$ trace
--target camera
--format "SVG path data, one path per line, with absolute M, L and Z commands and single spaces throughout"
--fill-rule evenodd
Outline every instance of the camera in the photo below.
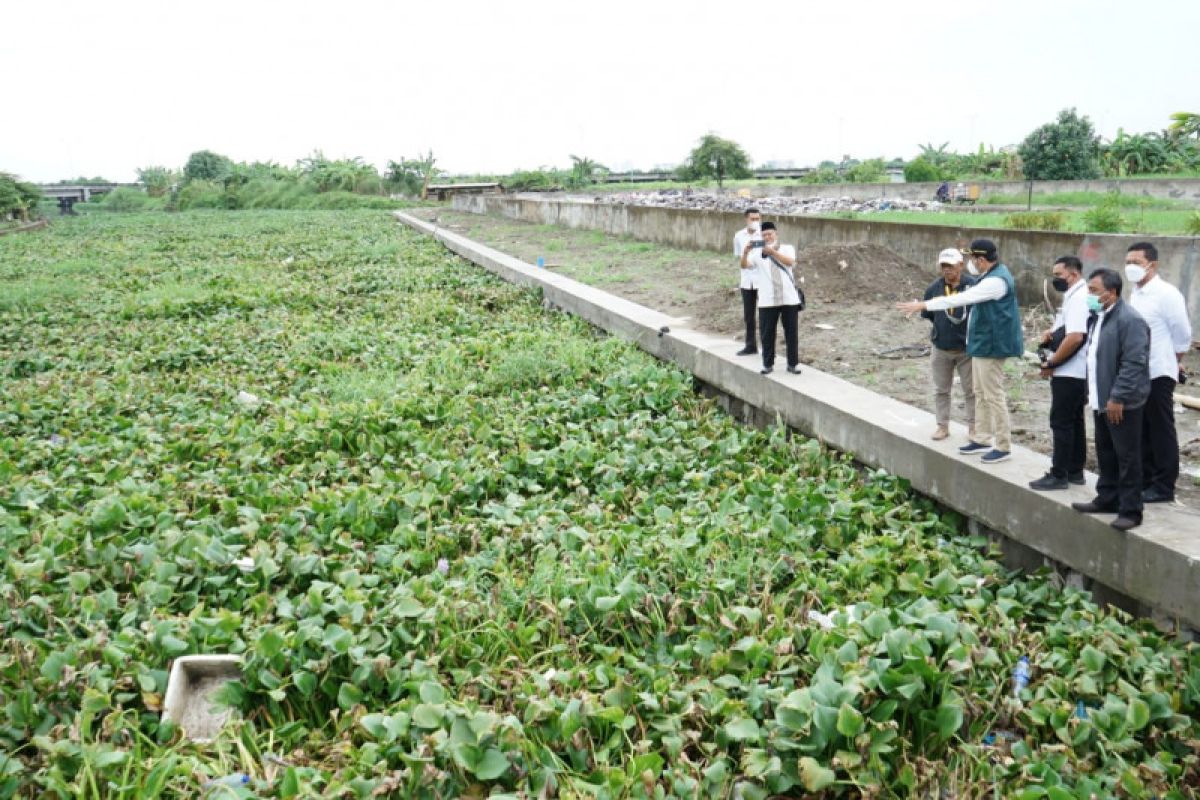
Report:
M 759 249 L 765 246 L 765 240 L 752 240 L 750 243 L 751 248 L 755 249 Z

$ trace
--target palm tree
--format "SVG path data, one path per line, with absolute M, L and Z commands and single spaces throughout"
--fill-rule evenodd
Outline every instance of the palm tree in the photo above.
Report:
M 1177 112 L 1170 115 L 1172 121 L 1168 129 L 1172 136 L 1183 137 L 1193 136 L 1200 137 L 1200 114 L 1188 112 Z

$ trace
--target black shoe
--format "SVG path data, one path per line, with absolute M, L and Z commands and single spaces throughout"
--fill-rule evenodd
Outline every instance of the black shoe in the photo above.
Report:
M 1084 472 L 1080 471 L 1075 473 L 1069 473 L 1067 479 L 1070 484 L 1077 485 L 1086 485 L 1086 480 Z
M 773 367 L 768 366 L 764 367 L 760 370 L 760 374 L 764 375 L 768 375 L 773 371 Z
M 1046 473 L 1042 478 L 1029 482 L 1029 487 L 1034 490 L 1039 491 L 1061 490 L 1069 487 L 1068 479 L 1057 476 L 1052 473 Z
M 1070 505 L 1075 510 L 1082 513 L 1113 513 L 1117 510 L 1112 507 L 1103 506 L 1094 501 L 1084 502 L 1075 502 Z
M 798 365 L 794 366 L 787 366 L 787 372 L 793 374 L 801 374 L 801 368 Z
M 740 356 L 757 354 L 758 352 L 756 348 L 749 348 L 747 347 L 737 351 L 736 355 Z
M 1174 502 L 1175 499 L 1173 494 L 1169 494 L 1157 488 L 1150 488 L 1143 491 L 1143 503 L 1165 503 Z
M 1110 524 L 1114 528 L 1123 531 L 1127 531 L 1142 524 L 1142 519 L 1138 517 L 1126 515 L 1120 515 Z

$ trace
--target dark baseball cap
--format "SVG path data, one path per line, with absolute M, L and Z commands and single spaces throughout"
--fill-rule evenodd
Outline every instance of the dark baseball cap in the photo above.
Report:
M 964 251 L 964 255 L 976 256 L 980 256 L 985 258 L 990 261 L 996 260 L 997 252 L 997 248 L 995 244 L 992 240 L 980 238 L 972 241 L 968 249 Z

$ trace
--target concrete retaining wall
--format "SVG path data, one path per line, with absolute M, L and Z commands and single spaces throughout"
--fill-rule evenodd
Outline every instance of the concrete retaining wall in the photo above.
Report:
M 1161 275 L 1184 293 L 1196 332 L 1200 339 L 1200 237 L 1022 231 L 815 217 L 799 215 L 774 216 L 782 239 L 802 247 L 818 244 L 853 243 L 865 242 L 880 245 L 915 263 L 928 266 L 931 280 L 936 276 L 935 255 L 946 246 L 964 246 L 972 239 L 982 235 L 997 242 L 1002 259 L 1016 275 L 1021 301 L 1031 304 L 1041 301 L 1043 281 L 1058 255 L 1076 254 L 1088 269 L 1103 266 L 1120 268 L 1129 244 L 1149 238 L 1159 249 Z M 576 200 L 555 200 L 519 194 L 515 196 L 463 196 L 454 198 L 453 208 L 476 213 L 498 215 L 527 222 L 601 231 L 681 248 L 729 252 L 733 234 L 743 223 L 739 213 L 617 205 Z
M 442 241 L 449 249 L 512 282 L 541 291 L 545 304 L 570 312 L 668 362 L 675 363 L 712 388 L 855 457 L 863 463 L 909 479 L 913 488 L 1019 545 L 1087 577 L 1096 595 L 1105 596 L 1102 586 L 1135 603 L 1120 603 L 1137 613 L 1178 619 L 1193 630 L 1200 630 L 1200 515 L 1185 509 L 1157 506 L 1147 508 L 1145 525 L 1125 534 L 1108 526 L 1109 516 L 1078 515 L 1069 502 L 1092 498 L 1095 476 L 1089 474 L 1089 487 L 1074 487 L 1059 493 L 1034 493 L 1025 484 L 1048 469 L 1049 458 L 1015 446 L 1010 461 L 990 467 L 958 455 L 955 448 L 967 433 L 961 424 L 952 423 L 953 438 L 937 443 L 927 437 L 934 423 L 933 415 L 805 365 L 803 374 L 760 376 L 757 363 L 735 356 L 736 342 L 687 327 L 686 322 L 524 262 L 399 211 L 399 220 Z M 1026 566 L 1039 567 L 1034 557 Z

